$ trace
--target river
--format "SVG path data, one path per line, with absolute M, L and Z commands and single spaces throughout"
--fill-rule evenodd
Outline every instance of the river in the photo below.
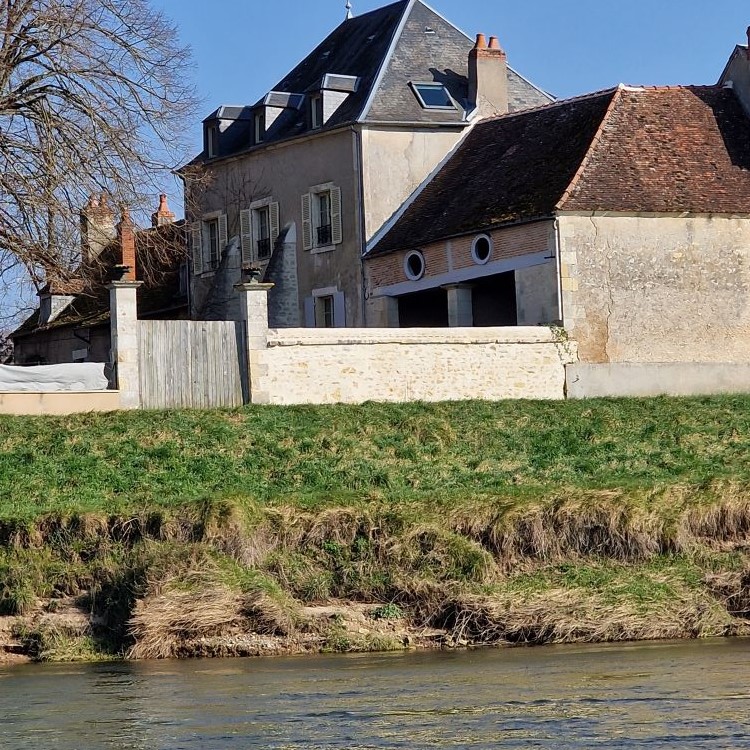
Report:
M 710 748 L 714 750 L 750 747 L 750 640 L 492 650 L 455 653 L 331 656 L 270 659 L 84 665 L 0 667 L 0 749 L 5 750 L 89 750 L 110 749 L 177 750 L 243 748 L 327 750 L 469 748 L 480 750 L 495 748 Z

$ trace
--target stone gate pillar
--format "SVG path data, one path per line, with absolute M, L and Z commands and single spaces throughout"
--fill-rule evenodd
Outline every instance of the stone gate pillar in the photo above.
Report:
M 246 323 L 247 363 L 250 404 L 265 404 L 271 402 L 267 382 L 268 369 L 265 359 L 268 341 L 268 293 L 275 285 L 271 283 L 262 283 L 254 279 L 234 286 L 240 297 L 240 319 Z
M 140 374 L 137 307 L 137 290 L 144 282 L 124 280 L 111 282 L 108 286 L 110 293 L 111 360 L 114 367 L 117 388 L 120 392 L 120 404 L 123 409 L 136 409 L 141 407 L 140 388 Z

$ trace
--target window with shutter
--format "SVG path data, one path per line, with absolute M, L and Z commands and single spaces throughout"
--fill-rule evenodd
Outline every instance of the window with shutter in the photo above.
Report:
M 219 237 L 219 257 L 220 259 L 228 243 L 228 218 L 226 214 L 222 214 L 218 219 Z
M 312 209 L 311 205 L 312 201 L 312 197 L 309 193 L 302 196 L 302 226 L 303 246 L 305 250 L 311 250 L 313 246 L 312 213 Z
M 194 222 L 190 228 L 191 248 L 193 271 L 194 275 L 199 275 L 203 273 L 204 269 L 203 259 L 202 226 L 202 222 Z
M 269 207 L 270 233 L 272 245 L 274 244 L 279 236 L 280 232 L 280 217 L 279 202 L 270 202 Z

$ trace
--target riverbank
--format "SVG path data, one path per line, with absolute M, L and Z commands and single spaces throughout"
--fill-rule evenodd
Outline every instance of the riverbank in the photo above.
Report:
M 750 399 L 738 398 L 605 401 L 573 404 L 458 404 L 299 408 L 252 408 L 234 411 L 121 414 L 52 419 L 0 419 L 0 658 L 54 660 L 252 655 L 750 635 Z

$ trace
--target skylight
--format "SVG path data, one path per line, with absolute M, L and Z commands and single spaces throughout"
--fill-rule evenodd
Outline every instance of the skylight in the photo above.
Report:
M 455 109 L 455 103 L 444 85 L 439 83 L 410 83 L 413 89 L 422 106 L 428 109 Z

